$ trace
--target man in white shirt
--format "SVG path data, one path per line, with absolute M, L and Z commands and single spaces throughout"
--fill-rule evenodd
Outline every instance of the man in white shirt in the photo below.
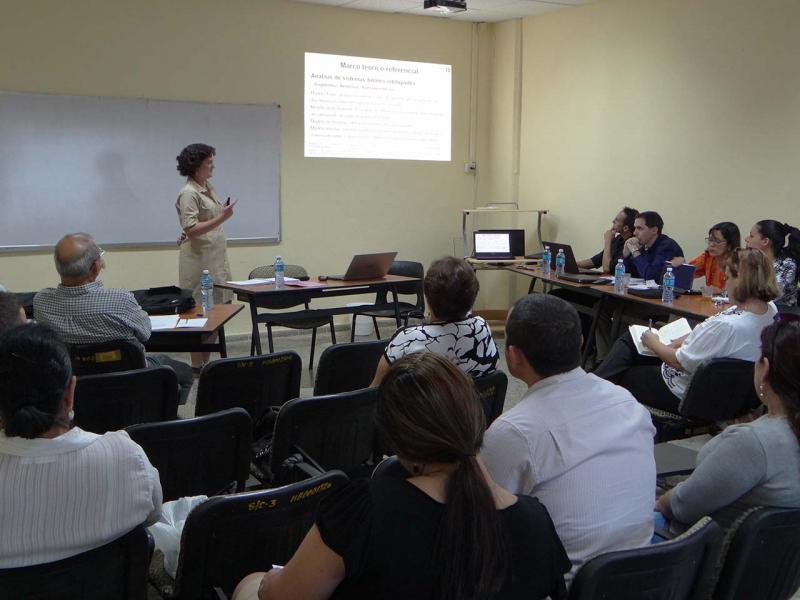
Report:
M 653 449 L 654 428 L 649 413 L 627 390 L 587 373 L 580 366 L 581 329 L 578 314 L 572 306 L 559 298 L 543 294 L 532 294 L 520 299 L 510 311 L 506 324 L 506 357 L 510 373 L 530 386 L 520 403 L 499 417 L 486 432 L 481 458 L 495 482 L 514 493 L 535 496 L 547 507 L 573 566 L 567 580 L 588 560 L 603 552 L 647 545 L 652 537 L 656 473 Z

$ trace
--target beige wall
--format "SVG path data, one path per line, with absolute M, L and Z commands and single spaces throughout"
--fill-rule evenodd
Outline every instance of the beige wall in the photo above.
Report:
M 545 228 L 551 239 L 572 243 L 581 257 L 601 248 L 602 231 L 622 204 L 659 211 L 666 221 L 666 232 L 681 243 L 687 256 L 699 254 L 709 225 L 722 220 L 736 221 L 744 235 L 756 220 L 769 217 L 799 224 L 800 156 L 800 4 L 794 0 L 605 0 L 596 4 L 523 20 L 523 98 L 520 188 L 520 203 L 527 207 L 542 206 L 552 211 Z M 497 27 L 496 64 L 507 65 L 512 61 L 511 28 Z M 501 177 L 492 187 L 502 191 L 511 184 Z M 507 140 L 492 140 L 502 153 Z
M 139 2 L 88 0 L 77 2 L 0 0 L 5 18 L 0 22 L 0 88 L 5 90 L 226 102 L 277 102 L 283 106 L 281 245 L 231 248 L 234 276 L 243 278 L 252 266 L 271 261 L 278 252 L 316 272 L 340 271 L 354 251 L 395 247 L 402 257 L 425 262 L 453 250 L 453 239 L 460 238 L 460 208 L 518 197 L 522 208 L 548 208 L 546 236 L 572 243 L 581 257 L 599 248 L 603 230 L 621 204 L 660 211 L 688 256 L 700 252 L 708 225 L 723 219 L 735 220 L 744 233 L 756 219 L 773 217 L 798 224 L 800 112 L 800 4 L 794 0 L 608 0 L 539 17 L 477 27 L 462 22 L 341 9 L 277 0 L 146 0 Z M 303 51 L 314 51 L 449 63 L 454 65 L 452 163 L 318 159 L 302 158 Z M 110 252 L 106 284 L 133 287 L 170 283 L 176 279 L 177 250 L 138 250 Z M 49 254 L 0 255 L 0 282 L 13 289 L 32 290 L 55 281 Z M 527 284 L 508 274 L 481 273 L 480 308 L 504 308 L 523 292 Z M 499 218 L 479 220 L 478 225 L 534 227 L 525 217 Z M 470 137 L 479 175 L 464 174 L 463 163 L 470 158 Z M 519 127 L 513 118 L 517 89 L 522 101 Z M 473 59 L 477 65 L 477 89 L 471 89 Z M 518 173 L 514 170 L 516 138 L 520 138 Z M 233 329 L 244 332 L 247 320 L 239 319 Z M 173 218 L 170 205 L 156 218 Z
M 473 203 L 475 177 L 462 171 L 469 152 L 473 25 L 464 22 L 342 9 L 276 0 L 143 0 L 135 2 L 96 0 L 65 2 L 58 0 L 1 1 L 0 33 L 0 86 L 1 90 L 238 103 L 279 103 L 282 107 L 282 244 L 234 247 L 229 252 L 235 278 L 244 278 L 252 267 L 274 260 L 281 253 L 287 262 L 299 262 L 315 273 L 341 272 L 354 252 L 397 249 L 401 258 L 429 263 L 435 257 L 453 252 L 453 238 L 460 237 L 460 209 Z M 305 50 L 454 64 L 452 162 L 303 159 L 303 54 Z M 132 288 L 174 283 L 177 278 L 177 250 L 145 250 L 109 251 L 105 284 Z M 33 290 L 56 281 L 50 254 L 0 254 L 0 282 L 12 290 Z M 171 203 L 156 218 L 176 219 Z M 247 331 L 247 319 L 239 318 L 232 330 Z M 176 140 L 176 153 L 183 144 L 197 140 Z M 182 183 L 176 176 L 174 193 Z

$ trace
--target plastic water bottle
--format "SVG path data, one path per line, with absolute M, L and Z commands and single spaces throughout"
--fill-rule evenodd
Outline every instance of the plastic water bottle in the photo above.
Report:
M 563 249 L 559 249 L 558 253 L 556 257 L 556 276 L 559 277 L 563 276 L 565 271 L 565 266 L 566 258 Z
M 204 270 L 202 274 L 200 283 L 201 297 L 201 302 L 204 313 L 212 309 L 214 305 L 213 286 L 213 282 L 208 270 Z
M 277 256 L 274 264 L 274 268 L 275 288 L 280 289 L 284 288 L 285 283 L 284 272 L 285 271 L 284 262 L 281 256 Z
M 662 303 L 672 304 L 674 297 L 675 277 L 671 267 L 668 267 L 662 279 Z
M 623 259 L 618 259 L 614 272 L 614 292 L 618 294 L 624 294 L 624 278 L 626 273 L 624 264 Z
M 542 255 L 542 274 L 545 276 L 549 276 L 551 272 L 551 267 L 552 255 L 549 246 L 545 246 L 544 251 Z

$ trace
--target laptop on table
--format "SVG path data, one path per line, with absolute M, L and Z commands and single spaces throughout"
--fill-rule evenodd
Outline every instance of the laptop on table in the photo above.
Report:
M 559 250 L 563 250 L 566 259 L 564 273 L 560 278 L 571 282 L 588 284 L 599 283 L 607 283 L 607 280 L 602 279 L 602 274 L 598 271 L 580 269 L 577 264 L 571 245 L 544 241 L 543 246 L 549 246 L 551 253 L 551 271 L 554 275 L 556 271 L 556 259 Z
M 492 231 L 488 232 L 480 231 L 473 232 L 473 246 L 474 250 L 473 257 L 479 260 L 509 260 L 515 258 L 511 251 L 511 235 L 510 231 Z
M 359 280 L 384 278 L 387 274 L 389 269 L 398 252 L 386 252 L 384 253 L 379 253 L 355 255 L 352 259 L 346 273 L 339 275 L 330 275 L 327 279 L 348 281 L 351 280 Z

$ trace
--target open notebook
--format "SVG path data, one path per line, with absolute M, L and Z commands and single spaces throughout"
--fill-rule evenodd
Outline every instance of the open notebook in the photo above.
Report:
M 686 318 L 682 318 L 667 324 L 655 331 L 663 344 L 668 345 L 673 341 L 690 333 L 692 330 Z M 648 327 L 643 325 L 630 325 L 629 329 L 631 336 L 639 354 L 646 356 L 657 356 L 654 352 L 642 344 L 641 339 L 643 333 L 648 330 Z

